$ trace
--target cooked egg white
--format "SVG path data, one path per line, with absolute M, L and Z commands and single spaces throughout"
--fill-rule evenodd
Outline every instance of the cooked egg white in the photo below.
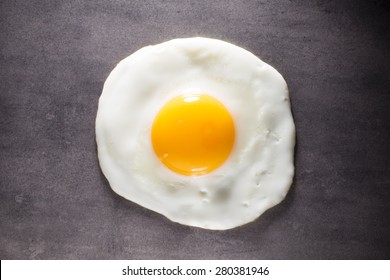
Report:
M 120 62 L 106 80 L 99 104 L 96 122 L 96 136 L 100 166 L 114 191 L 125 198 L 161 214 L 173 221 L 186 225 L 218 230 L 230 229 L 252 221 L 268 209 L 282 201 L 291 185 L 294 171 L 293 158 L 295 131 L 286 82 L 275 69 L 244 49 L 223 41 L 205 38 L 174 39 L 154 46 L 144 47 Z

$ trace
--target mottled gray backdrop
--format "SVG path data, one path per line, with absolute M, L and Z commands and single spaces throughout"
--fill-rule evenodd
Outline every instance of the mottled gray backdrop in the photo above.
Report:
M 389 157 L 390 121 L 388 110 L 390 105 L 390 6 L 384 1 L 221 1 L 125 1 L 1 0 L 0 8 L 0 259 L 205 259 L 378 259 L 390 257 L 390 161 Z M 98 166 L 94 130 L 94 123 L 98 101 L 104 81 L 117 62 L 143 46 L 158 43 L 173 37 L 205 36 L 226 40 L 248 49 L 281 72 L 289 85 L 293 112 L 297 129 L 296 174 L 293 186 L 285 201 L 252 223 L 233 230 L 217 232 L 188 227 L 173 223 L 162 216 L 123 199 L 111 191 Z

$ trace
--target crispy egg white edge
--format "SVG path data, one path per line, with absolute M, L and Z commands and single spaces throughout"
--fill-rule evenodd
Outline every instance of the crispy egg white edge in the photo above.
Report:
M 158 45 L 145 47 L 120 62 L 107 79 L 100 99 L 96 123 L 96 137 L 99 161 L 102 170 L 114 191 L 127 199 L 164 215 L 172 220 L 183 224 L 205 228 L 222 230 L 236 227 L 254 220 L 266 210 L 282 201 L 291 185 L 294 172 L 293 153 L 295 142 L 295 130 L 290 107 L 287 86 L 282 76 L 273 68 L 249 52 L 236 46 L 219 40 L 202 38 L 188 38 L 169 41 Z M 245 121 L 252 120 L 251 130 L 256 131 L 256 136 L 249 139 L 240 139 L 241 134 L 249 134 L 238 126 L 236 120 L 240 118 L 241 102 L 228 102 L 218 85 L 224 74 L 232 74 L 227 71 L 209 81 L 207 76 L 204 84 L 211 84 L 210 88 L 199 87 L 220 100 L 229 109 L 235 122 L 237 139 L 232 154 L 224 165 L 209 174 L 198 177 L 183 176 L 170 171 L 157 159 L 151 147 L 149 132 L 151 123 L 158 110 L 170 99 L 188 89 L 202 85 L 202 81 L 186 82 L 179 79 L 172 81 L 168 77 L 181 69 L 190 60 L 189 66 L 195 66 L 211 60 L 211 64 L 205 66 L 213 68 L 213 58 L 218 62 L 223 56 L 229 57 L 226 65 L 248 63 L 249 67 L 257 66 L 256 71 L 241 69 L 228 84 L 239 89 L 244 89 L 250 75 L 250 87 L 271 87 L 270 93 L 258 93 L 253 102 L 261 101 L 258 112 L 254 113 L 253 117 L 244 117 Z M 150 55 L 154 58 L 149 62 L 157 67 L 156 71 L 162 71 L 162 78 L 167 80 L 161 92 L 156 93 L 159 100 L 148 105 L 151 110 L 129 120 L 121 120 L 122 116 L 115 115 L 117 109 L 131 100 L 131 107 L 140 108 L 145 102 L 142 98 L 148 98 L 148 86 L 142 85 L 139 91 L 146 95 L 129 92 L 129 75 L 134 75 L 136 80 L 140 80 L 146 84 L 158 83 L 153 76 L 143 75 L 149 71 L 148 66 L 143 67 L 143 63 Z M 124 152 L 116 150 L 117 140 L 113 139 L 110 128 L 115 122 L 118 130 L 134 131 L 140 135 L 129 134 L 123 141 L 128 143 L 119 146 L 125 147 Z M 160 53 L 181 61 L 167 71 L 158 61 Z M 223 197 L 228 189 L 230 196 L 239 196 L 239 205 L 233 205 L 236 201 L 218 201 L 218 196 Z M 151 179 L 138 174 L 141 169 L 149 165 L 153 168 Z M 141 161 L 140 167 L 137 163 L 131 163 L 122 155 L 132 156 Z M 214 200 L 214 206 L 203 205 L 206 199 Z M 197 74 L 190 69 L 185 79 Z M 232 171 L 232 167 L 235 171 L 233 175 L 225 176 L 226 172 Z M 213 74 L 218 73 L 219 68 L 211 70 Z M 233 100 L 241 99 L 232 93 Z M 264 145 L 271 145 L 271 149 L 264 149 Z M 231 208 L 238 213 L 228 213 Z M 138 141 L 130 141 L 134 135 Z M 213 56 L 217 51 L 223 54 Z M 242 151 L 246 156 L 240 158 Z M 212 210 L 202 212 L 203 208 Z M 113 161 L 112 156 L 119 158 Z M 232 188 L 229 184 L 233 184 L 236 188 Z M 115 104 L 114 108 L 107 106 Z M 259 104 L 254 104 L 253 110 Z

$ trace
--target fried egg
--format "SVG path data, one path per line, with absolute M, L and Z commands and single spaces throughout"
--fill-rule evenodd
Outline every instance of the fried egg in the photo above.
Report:
M 290 107 L 289 95 L 286 82 L 276 70 L 248 51 L 235 45 L 220 40 L 198 37 L 173 40 L 156 45 L 142 48 L 120 62 L 112 71 L 106 81 L 99 102 L 96 123 L 96 139 L 100 166 L 112 189 L 122 197 L 161 214 L 171 220 L 185 225 L 215 230 L 226 230 L 251 222 L 271 207 L 281 202 L 290 188 L 294 173 L 293 156 L 295 141 L 295 129 Z

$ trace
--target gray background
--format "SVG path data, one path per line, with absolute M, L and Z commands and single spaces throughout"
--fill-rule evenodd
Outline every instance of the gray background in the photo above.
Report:
M 48 1 L 2 0 L 0 4 L 0 62 L 0 259 L 111 259 L 124 258 L 135 259 L 174 258 L 197 259 L 378 259 L 390 257 L 390 221 L 389 112 L 390 65 L 389 52 L 389 5 L 381 1 L 151 1 Z M 296 174 L 293 186 L 286 199 L 254 222 L 233 230 L 217 232 L 188 227 L 173 223 L 162 216 L 123 199 L 111 191 L 98 166 L 94 133 L 94 123 L 98 101 L 104 81 L 117 62 L 141 47 L 177 37 L 188 37 L 197 35 L 226 40 L 246 48 L 279 70 L 288 82 L 297 130 Z

